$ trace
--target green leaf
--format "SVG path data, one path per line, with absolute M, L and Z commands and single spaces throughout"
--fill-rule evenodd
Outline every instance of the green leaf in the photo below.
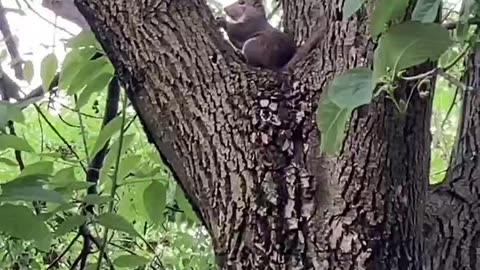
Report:
M 107 72 L 104 72 L 99 75 L 93 79 L 88 82 L 85 89 L 80 94 L 76 104 L 76 108 L 78 109 L 82 108 L 85 104 L 87 104 L 90 98 L 93 94 L 102 90 L 106 88 L 108 85 L 113 76 L 112 74 Z
M 117 178 L 118 177 L 118 181 L 122 180 L 130 174 L 130 172 L 134 171 L 142 160 L 142 156 L 140 155 L 130 155 L 132 156 L 127 156 L 123 158 L 120 162 Z
M 48 251 L 50 248 L 51 238 L 51 234 L 43 221 L 38 217 L 34 215 L 30 209 L 25 206 L 6 204 L 0 206 L 0 231 L 13 237 L 22 239 L 35 241 L 37 247 L 44 251 Z
M 82 200 L 88 205 L 103 204 L 112 201 L 112 198 L 109 196 L 102 196 L 94 194 L 87 194 Z
M 409 21 L 393 27 L 380 38 L 379 44 L 374 54 L 374 73 L 373 78 L 376 83 L 380 78 L 386 75 L 390 72 L 397 72 L 422 63 L 428 60 L 434 61 L 440 57 L 448 48 L 453 43 L 450 39 L 448 30 L 437 24 L 431 23 L 426 24 L 417 22 Z
M 23 176 L 37 174 L 43 174 L 50 175 L 53 173 L 53 169 L 54 163 L 51 161 L 38 161 L 40 162 L 33 163 L 26 166 L 22 171 L 19 176 Z
M 327 93 L 328 93 L 328 98 L 340 108 L 345 109 L 353 109 L 362 105 L 371 103 L 374 87 L 372 83 L 372 71 L 367 68 L 353 68 L 355 69 L 348 70 L 342 74 L 335 77 L 329 85 Z
M 394 0 L 396 1 L 388 0 L 378 0 L 375 5 L 375 8 L 371 17 L 370 25 L 370 29 L 371 35 L 375 37 L 382 33 L 386 28 L 387 23 L 399 17 L 403 16 L 409 3 L 409 0 Z
M 22 104 L 16 103 L 18 104 L 12 104 L 8 102 L 4 101 L 0 101 L 0 130 L 5 130 L 5 128 L 10 120 L 11 120 L 18 123 L 24 123 L 25 119 L 25 118 L 22 111 Z
M 2 163 L 9 166 L 16 167 L 18 164 L 14 161 L 11 160 L 7 158 L 0 157 L 0 163 Z
M 45 174 L 34 174 L 30 175 L 20 176 L 8 182 L 1 184 L 4 188 L 22 187 L 25 186 L 41 186 L 45 184 L 49 180 L 50 176 Z
M 118 116 L 112 120 L 106 125 L 102 128 L 100 132 L 94 145 L 90 155 L 93 157 L 105 146 L 106 142 L 112 138 L 117 132 L 119 132 L 122 126 L 122 117 Z
M 54 78 L 56 71 L 58 67 L 58 61 L 56 56 L 53 52 L 44 58 L 41 63 L 41 68 L 40 73 L 42 82 L 42 86 L 45 92 L 48 92 L 51 84 Z
M 38 215 L 38 216 L 42 218 L 42 220 L 47 220 L 57 213 L 58 212 L 60 212 L 68 210 L 77 206 L 75 203 L 68 202 L 59 205 L 51 211 L 49 212 L 45 212 Z
M 149 260 L 151 259 L 136 255 L 129 254 L 127 255 L 121 255 L 116 258 L 113 263 L 118 267 L 121 268 L 135 269 L 135 268 L 146 265 L 151 261 Z
M 88 82 L 92 80 L 101 73 L 111 71 L 111 65 L 109 62 L 108 58 L 104 57 L 99 58 L 94 60 L 90 60 L 80 67 L 78 72 L 72 80 L 68 88 L 67 93 L 68 95 L 72 95 L 76 93 L 86 87 Z
M 99 224 L 107 228 L 127 233 L 134 237 L 139 235 L 138 234 L 132 225 L 124 218 L 123 217 L 113 213 L 105 213 L 98 216 L 97 219 L 98 224 Z
M 109 166 L 107 166 L 103 166 L 106 168 L 111 169 L 108 167 L 112 165 L 113 165 L 113 163 L 116 159 L 118 155 L 119 151 L 119 144 L 120 138 L 117 138 L 113 144 L 112 144 L 108 153 L 105 159 L 105 163 L 103 163 Z M 124 136 L 122 144 L 121 154 L 123 154 L 128 148 L 132 143 L 135 138 L 135 134 L 130 134 Z
M 88 263 L 84 269 L 85 270 L 97 270 L 97 264 L 95 263 L 90 263 L 89 265 Z
M 175 192 L 175 199 L 180 209 L 184 211 L 185 216 L 189 219 L 193 221 L 197 221 L 197 217 L 193 211 L 193 210 L 190 203 L 187 199 L 183 191 L 180 186 L 177 185 Z
M 153 181 L 150 185 L 145 188 L 143 195 L 145 209 L 151 221 L 156 224 L 161 224 L 164 218 L 164 212 L 166 205 L 166 196 L 167 188 L 158 181 Z
M 33 148 L 23 139 L 13 135 L 7 134 L 0 134 L 0 151 L 10 148 L 21 151 L 28 152 L 34 152 Z
M 59 203 L 64 203 L 63 197 L 57 192 L 45 189 L 41 187 L 37 186 L 22 186 L 6 188 L 2 184 L 2 193 L 0 196 L 0 201 L 24 201 L 28 202 L 33 201 L 39 201 Z
M 360 9 L 363 4 L 364 4 L 365 0 L 346 0 L 344 3 L 343 9 L 342 14 L 343 12 L 343 20 L 347 20 Z
M 78 74 L 80 68 L 90 61 L 90 59 L 94 54 L 98 50 L 91 48 L 87 48 L 83 49 L 73 49 L 65 56 L 60 73 L 59 80 L 59 89 L 68 89 L 71 83 L 73 78 Z
M 23 123 L 25 122 L 25 118 L 23 114 L 22 109 L 24 105 L 24 103 L 12 103 L 5 101 L 0 101 L 0 130 L 4 130 L 9 120 L 19 123 Z
M 32 80 L 34 75 L 34 69 L 33 62 L 31 61 L 26 61 L 24 62 L 23 71 L 23 75 L 25 80 L 29 83 L 31 83 Z
M 54 190 L 63 194 L 70 194 L 74 191 L 78 190 L 82 190 L 86 189 L 91 186 L 96 185 L 93 183 L 82 181 L 74 181 L 76 182 L 62 183 L 50 183 L 50 185 L 55 186 Z
M 74 48 L 91 47 L 95 47 L 97 43 L 97 41 L 93 33 L 90 29 L 83 29 L 77 36 L 73 37 L 66 42 L 65 46 L 68 48 Z
M 352 109 L 346 108 L 342 108 L 338 107 L 335 103 L 326 97 L 322 95 L 317 113 L 317 118 L 316 120 L 318 129 L 321 133 L 321 151 L 330 154 L 336 154 L 340 148 L 342 144 L 343 140 L 345 136 L 345 127 L 349 117 L 351 115 Z
M 75 166 L 70 166 L 72 167 L 67 167 L 57 171 L 53 177 L 52 182 L 56 184 L 62 184 L 62 183 L 66 185 L 70 183 L 78 181 L 77 180 L 75 174 Z
M 418 0 L 413 11 L 412 16 L 412 21 L 417 21 L 425 23 L 430 23 L 434 22 L 437 17 L 439 8 L 442 1 L 443 0 Z
M 85 223 L 87 220 L 86 216 L 76 214 L 71 216 L 66 219 L 61 223 L 59 225 L 57 229 L 54 234 L 55 238 L 61 236 L 78 227 Z

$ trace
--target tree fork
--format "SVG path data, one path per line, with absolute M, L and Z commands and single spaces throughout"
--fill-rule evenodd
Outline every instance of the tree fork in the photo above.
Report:
M 122 0 L 110 1 L 76 0 L 77 5 L 99 40 L 119 75 L 150 139 L 169 166 L 212 236 L 219 266 L 226 269 L 420 269 L 419 261 L 423 253 L 421 228 L 429 166 L 429 129 L 431 98 L 420 98 L 413 85 L 402 85 L 398 96 L 410 100 L 408 112 L 402 116 L 386 98 L 366 107 L 364 115 L 353 114 L 341 155 L 337 158 L 322 156 L 319 152 L 319 140 L 314 121 L 314 114 L 318 97 L 332 75 L 350 67 L 367 65 L 372 50 L 366 31 L 367 14 L 362 13 L 346 23 L 337 18 L 338 3 L 321 1 L 285 2 L 287 25 L 297 33 L 305 33 L 309 22 L 292 21 L 301 10 L 318 10 L 311 20 L 327 17 L 327 33 L 312 56 L 285 77 L 271 72 L 250 69 L 240 62 L 215 26 L 214 18 L 204 1 L 134 1 Z

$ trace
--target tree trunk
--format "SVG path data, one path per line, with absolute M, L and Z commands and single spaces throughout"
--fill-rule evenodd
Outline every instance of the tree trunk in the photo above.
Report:
M 76 0 L 76 4 L 87 20 L 114 65 L 149 138 L 182 187 L 199 217 L 211 234 L 218 265 L 222 269 L 422 269 L 422 262 L 429 260 L 429 250 L 425 250 L 423 230 L 430 157 L 430 138 L 431 96 L 421 98 L 412 85 L 399 85 L 398 98 L 410 99 L 407 113 L 402 114 L 385 97 L 353 113 L 341 154 L 337 157 L 323 156 L 319 150 L 319 134 L 315 126 L 315 112 L 320 94 L 333 75 L 351 67 L 368 65 L 373 47 L 366 30 L 368 13 L 359 13 L 345 23 L 340 12 L 344 1 L 283 1 L 287 32 L 294 33 L 298 43 L 310 35 L 322 17 L 329 30 L 307 60 L 300 63 L 290 75 L 249 68 L 240 60 L 215 26 L 213 16 L 203 0 L 147 1 L 113 0 L 108 1 Z M 436 251 L 453 255 L 457 250 L 444 251 L 449 244 L 439 240 L 435 244 L 446 248 Z M 425 65 L 412 73 L 428 70 L 431 66 Z M 478 243 L 476 235 L 467 240 L 474 244 Z M 473 215 L 472 206 L 464 215 Z M 441 262 L 438 256 L 431 265 Z M 442 236 L 452 237 L 450 230 Z M 307 22 L 298 18 L 311 18 Z M 477 256 L 470 250 L 471 258 Z
M 479 222 L 480 214 L 479 196 L 480 180 L 480 166 L 478 156 L 480 149 L 480 98 L 477 93 L 480 88 L 480 49 L 478 45 L 469 56 L 466 66 L 466 72 L 464 76 L 464 84 L 470 87 L 475 91 L 463 91 L 461 118 L 457 134 L 457 138 L 446 178 L 441 184 L 430 187 L 430 193 L 425 230 L 428 250 L 432 251 L 432 255 L 426 258 L 425 269 L 445 270 L 450 269 L 460 269 L 471 270 L 480 269 L 479 247 L 480 243 L 480 226 Z

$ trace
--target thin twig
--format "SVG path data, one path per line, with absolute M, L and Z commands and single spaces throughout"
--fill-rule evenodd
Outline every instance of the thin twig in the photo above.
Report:
M 441 125 L 441 129 L 443 129 L 446 122 L 454 108 L 456 103 L 457 97 L 459 91 L 457 90 L 460 88 L 455 88 L 455 92 L 454 97 L 451 104 L 450 104 L 449 108 L 445 117 L 442 121 Z
M 281 3 L 282 2 L 278 1 L 271 11 L 267 16 L 268 21 L 269 20 L 276 14 L 279 9 L 281 5 Z
M 452 30 L 456 28 L 458 23 L 460 22 L 456 21 L 454 22 L 442 24 L 443 27 L 449 30 Z M 467 24 L 472 25 L 479 25 L 480 23 L 480 18 L 476 17 L 475 17 L 467 20 Z
M 80 109 L 76 109 L 78 110 L 76 111 L 78 116 L 81 134 L 85 154 L 86 158 L 88 164 L 90 164 L 90 159 L 86 137 L 85 127 L 83 123 L 82 116 L 80 112 Z M 78 99 L 76 93 L 74 96 L 75 105 L 77 106 L 77 103 Z
M 74 155 L 77 159 L 83 170 L 85 172 L 87 171 L 80 157 L 73 148 L 68 142 L 60 133 L 56 128 L 48 119 L 39 107 L 38 105 L 34 104 L 33 105 L 36 110 L 47 124 L 52 130 L 60 139 Z
M 79 112 L 83 115 L 82 116 L 88 117 L 86 118 L 102 119 L 102 117 L 88 114 L 81 112 Z M 59 102 L 58 104 L 62 107 L 73 112 L 76 112 L 76 110 L 63 104 L 64 103 Z
M 91 240 L 95 245 L 98 249 L 99 250 L 101 250 L 103 247 L 103 245 L 94 237 L 90 234 L 89 236 Z M 107 252 L 106 254 L 105 252 L 103 256 L 109 265 L 110 269 L 110 270 L 114 270 L 115 269 L 113 263 L 108 256 Z
M 70 127 L 75 128 L 80 128 L 80 126 L 72 124 L 73 123 L 70 123 L 67 121 L 59 114 L 58 117 L 64 124 Z
M 46 269 L 47 270 L 48 270 L 54 267 L 66 254 L 71 248 L 80 236 L 82 234 L 78 233 L 76 235 L 69 244 L 62 252 L 59 256 L 57 256 L 54 260 Z
M 29 10 L 30 10 L 40 18 L 46 22 L 70 35 L 70 36 L 74 36 L 76 35 L 66 29 L 57 25 L 46 18 L 34 9 L 27 0 L 23 0 L 24 4 L 25 3 Z
M 127 99 L 126 94 L 123 98 L 122 117 L 122 121 L 119 139 L 119 147 L 115 164 L 115 168 L 113 174 L 110 192 L 110 195 L 112 198 L 108 205 L 108 214 L 113 212 L 114 201 L 113 199 L 116 193 L 117 188 L 118 188 L 117 184 L 117 180 L 122 150 L 123 145 L 124 133 L 124 129 L 126 117 L 126 111 Z M 97 265 L 97 270 L 100 270 L 102 258 L 102 256 L 105 252 L 105 249 L 108 243 L 105 243 L 100 251 L 100 254 Z M 109 229 L 105 228 L 104 236 L 103 239 L 107 240 Z
M 21 151 L 17 150 L 14 151 L 14 152 L 16 160 L 19 166 L 20 171 L 22 171 L 25 167 L 21 154 Z M 8 125 L 10 134 L 14 136 L 17 136 L 14 125 L 13 121 L 8 121 Z
M 23 80 L 23 76 L 22 61 L 16 44 L 10 29 L 10 27 L 6 18 L 6 17 L 4 8 L 0 0 L 0 30 L 5 40 L 6 46 L 12 60 L 12 65 L 15 73 L 15 77 L 20 80 Z

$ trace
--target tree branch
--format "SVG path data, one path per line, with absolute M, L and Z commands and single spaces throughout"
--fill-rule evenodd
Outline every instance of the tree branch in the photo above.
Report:
M 6 18 L 5 9 L 0 1 L 0 30 L 3 36 L 9 53 L 12 59 L 12 65 L 15 72 L 16 79 L 23 80 L 23 75 L 22 62 L 23 62 L 21 58 L 11 32 L 10 27 Z

